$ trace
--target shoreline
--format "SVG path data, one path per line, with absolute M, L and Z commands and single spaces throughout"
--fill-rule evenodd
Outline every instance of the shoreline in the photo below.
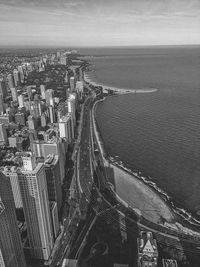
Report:
M 117 93 L 117 95 L 126 94 L 146 93 L 154 93 L 160 90 L 156 88 L 143 88 L 134 89 L 120 88 L 107 85 L 95 82 L 96 81 L 93 81 L 89 74 L 89 71 L 87 71 L 84 75 L 84 80 L 89 83 L 93 85 L 94 86 L 100 86 L 102 87 L 104 92 L 110 90 L 111 90 Z
M 133 180 L 137 180 L 137 183 L 142 183 L 142 187 L 148 187 L 153 193 L 157 195 L 161 200 L 169 209 L 172 213 L 175 220 L 175 222 L 166 222 L 165 228 L 171 229 L 195 236 L 200 237 L 200 233 L 199 229 L 200 225 L 200 221 L 195 218 L 187 211 L 182 208 L 176 207 L 172 200 L 170 196 L 156 185 L 156 183 L 149 179 L 141 176 L 141 172 L 135 172 L 132 170 L 125 167 L 122 161 L 119 162 L 112 157 L 108 156 L 106 153 L 102 136 L 98 125 L 96 119 L 96 107 L 99 102 L 103 102 L 106 98 L 100 100 L 95 103 L 94 110 L 94 121 L 97 133 L 97 137 L 103 159 L 106 166 L 111 165 L 124 173 L 124 179 L 126 180 L 131 176 Z M 121 198 L 124 200 L 123 197 L 119 196 Z M 100 85 L 95 85 L 98 86 Z

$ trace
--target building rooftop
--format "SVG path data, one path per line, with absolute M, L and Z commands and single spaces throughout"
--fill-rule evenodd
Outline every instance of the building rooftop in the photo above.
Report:
M 58 156 L 53 154 L 49 154 L 47 157 L 47 158 L 44 163 L 45 165 L 45 167 L 50 167 L 51 165 L 55 165 L 56 164 L 58 160 Z
M 178 267 L 177 262 L 176 260 L 172 259 L 162 259 L 163 267 Z
M 143 230 L 140 234 L 140 236 L 138 244 L 139 245 L 138 249 L 139 253 L 157 253 L 157 244 L 155 239 L 153 239 L 153 236 L 151 232 L 143 232 Z

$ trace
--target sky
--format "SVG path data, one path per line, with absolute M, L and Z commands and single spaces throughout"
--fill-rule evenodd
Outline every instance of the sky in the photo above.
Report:
M 0 0 L 0 46 L 68 46 L 72 47 L 89 46 L 126 46 L 165 45 L 200 44 L 200 0 Z

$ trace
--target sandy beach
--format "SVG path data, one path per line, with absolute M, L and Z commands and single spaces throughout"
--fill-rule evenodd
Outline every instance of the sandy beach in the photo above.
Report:
M 114 182 L 112 181 L 114 185 L 115 191 L 119 197 L 129 204 L 131 208 L 140 210 L 141 213 L 144 218 L 155 223 L 161 223 L 165 221 L 170 222 L 174 221 L 174 217 L 173 213 L 163 200 L 156 193 L 137 178 L 130 174 L 129 174 L 118 167 L 110 163 L 110 168 L 112 168 L 114 173 Z
M 103 84 L 94 82 L 90 77 L 89 74 L 85 73 L 84 78 L 85 81 L 95 86 L 102 86 L 104 92 L 107 92 L 107 89 L 110 89 L 116 92 L 118 93 L 116 94 L 127 94 L 132 93 L 130 94 L 135 93 L 153 93 L 158 91 L 158 89 L 156 88 L 141 88 L 136 89 L 134 88 L 130 89 L 120 88 L 109 86 L 107 86 Z
M 96 134 L 99 146 L 104 162 L 104 164 L 109 173 L 108 178 L 113 185 L 115 191 L 119 198 L 121 199 L 134 209 L 139 210 L 141 215 L 146 219 L 155 223 L 159 223 L 163 224 L 163 222 L 174 222 L 174 213 L 160 196 L 149 187 L 133 175 L 132 175 L 111 163 L 105 158 L 105 153 L 103 147 L 103 145 L 100 140 L 99 134 L 97 130 L 95 120 L 93 115 L 93 121 L 95 133 Z M 93 114 L 95 115 L 95 109 L 97 102 L 96 103 L 93 110 Z

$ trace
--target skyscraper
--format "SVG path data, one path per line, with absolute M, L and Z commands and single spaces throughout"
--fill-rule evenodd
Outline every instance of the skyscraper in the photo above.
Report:
M 45 100 L 45 85 L 41 84 L 40 87 L 40 92 L 43 100 L 44 98 Z
M 46 176 L 47 181 L 47 185 L 48 191 L 49 201 L 55 201 L 57 204 L 58 211 L 60 211 L 62 203 L 62 192 L 60 178 L 60 173 L 59 160 L 57 155 L 56 155 L 53 154 L 48 156 L 44 163 Z
M 22 157 L 23 163 L 23 168 L 18 171 L 19 183 L 21 194 L 25 218 L 27 224 L 27 228 L 30 250 L 32 257 L 40 259 L 48 260 L 52 250 L 53 246 L 53 232 L 51 222 L 50 210 L 49 205 L 47 188 L 45 172 L 44 165 L 40 163 L 36 165 L 34 158 L 30 153 Z
M 73 125 L 75 128 L 76 118 L 76 94 L 70 94 L 67 100 L 68 108 L 68 112 L 71 113 L 73 121 Z
M 63 116 L 59 119 L 59 133 L 61 138 L 66 138 L 68 142 L 68 143 L 72 143 L 71 142 L 74 137 L 74 131 L 72 119 L 72 115 L 70 114 L 65 114 L 67 115 Z
M 16 88 L 15 87 L 11 87 L 13 88 L 9 88 L 11 89 L 12 99 L 14 101 L 18 101 L 18 97 Z
M 3 114 L 4 112 L 4 104 L 3 97 L 0 93 L 0 114 Z
M 19 73 L 17 69 L 14 69 L 13 73 L 15 86 L 18 86 L 20 84 L 20 80 Z
M 31 149 L 34 153 L 36 157 L 44 157 L 46 160 L 49 154 L 59 155 L 58 156 L 59 160 L 60 172 L 60 179 L 62 183 L 65 176 L 65 163 L 66 157 L 65 142 L 62 142 L 62 140 L 57 138 L 52 139 L 46 142 L 42 141 L 32 141 L 31 144 Z
M 53 93 L 53 89 L 49 89 L 45 91 L 46 104 L 47 103 L 49 105 L 54 106 L 54 102 L 53 95 L 54 91 Z
M 20 188 L 19 187 L 18 176 L 16 168 L 16 166 L 4 166 L 6 167 L 1 167 L 1 172 L 7 177 L 9 177 L 12 189 L 12 191 L 14 199 L 15 207 L 18 208 L 22 208 L 22 204 Z
M 20 78 L 21 83 L 25 82 L 24 81 L 24 71 L 22 66 L 18 66 L 18 70 Z
M 64 55 L 60 57 L 60 62 L 61 64 L 66 66 L 67 64 L 67 59 L 65 55 Z
M 0 123 L 0 142 L 8 143 L 6 142 L 8 141 L 6 129 L 4 124 Z
M 7 95 L 6 82 L 2 79 L 0 79 L 0 96 L 1 94 L 4 101 L 5 99 L 5 98 Z
M 20 108 L 24 107 L 24 96 L 22 94 L 18 96 L 18 100 L 19 106 Z
M 0 267 L 26 267 L 26 265 L 23 251 L 19 232 L 17 224 L 17 220 L 15 212 L 15 207 L 14 202 L 11 185 L 8 177 L 7 177 L 0 172 Z
M 75 77 L 71 76 L 70 79 L 70 91 L 73 92 L 75 88 Z
M 10 89 L 15 87 L 14 83 L 14 79 L 12 74 L 8 74 L 7 78 L 8 82 L 8 85 Z

